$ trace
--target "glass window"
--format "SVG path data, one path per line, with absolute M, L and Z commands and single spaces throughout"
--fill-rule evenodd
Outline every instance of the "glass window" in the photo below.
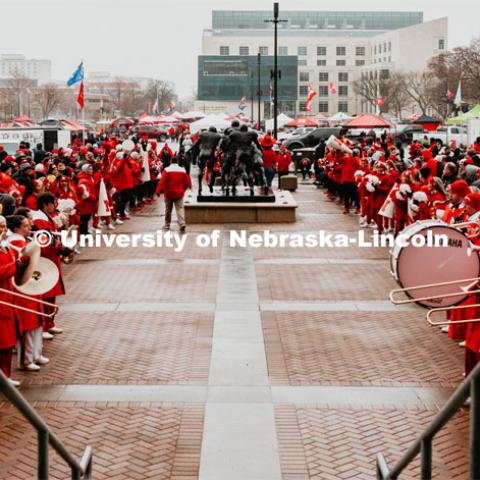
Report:
M 383 45 L 383 52 L 386 53 L 387 49 L 387 45 L 386 41 Z
M 240 46 L 239 49 L 239 55 L 249 55 L 249 47 L 247 46 Z
M 308 86 L 306 85 L 300 85 L 299 88 L 299 95 L 303 96 L 307 96 L 308 94 Z
M 390 40 L 388 43 L 388 49 L 390 52 L 392 47 L 392 43 Z
M 308 82 L 309 80 L 309 72 L 299 72 L 299 81 L 304 81 Z
M 220 55 L 229 55 L 229 46 L 220 46 L 220 47 L 219 51 Z
M 244 76 L 248 75 L 249 68 L 248 67 L 248 61 L 244 60 L 240 61 L 204 61 L 204 75 L 240 75 Z
M 322 82 L 328 82 L 329 80 L 329 73 L 327 72 L 319 72 L 319 81 Z
M 317 66 L 325 66 L 327 65 L 327 61 L 325 60 L 317 60 Z
M 356 66 L 364 66 L 365 64 L 365 60 L 356 60 L 355 63 Z
M 348 112 L 348 102 L 346 102 L 342 101 L 338 103 L 338 111 L 341 112 Z
M 320 86 L 319 89 L 319 96 L 325 97 L 328 96 L 329 92 L 329 87 L 327 86 Z
M 377 52 L 377 47 L 375 44 L 374 49 L 374 53 L 376 56 Z
M 299 57 L 300 55 L 303 56 L 307 55 L 307 47 L 305 46 L 299 46 L 298 49 L 298 53 Z
M 365 47 L 356 47 L 356 55 L 359 56 L 365 56 Z
M 389 77 L 389 70 L 387 69 L 384 69 L 380 70 L 380 78 L 383 79 L 388 79 Z
M 438 44 L 438 49 L 440 50 L 444 50 L 445 48 L 445 40 L 443 39 L 439 39 Z
M 268 56 L 268 46 L 260 46 L 259 48 L 259 52 L 261 55 Z
M 336 65 L 339 66 L 346 66 L 346 60 L 336 60 Z
M 338 87 L 338 95 L 341 96 L 348 96 L 348 86 L 342 85 Z
M 306 108 L 306 102 L 300 102 L 299 105 L 299 110 L 302 111 L 307 111 Z
M 299 59 L 298 61 L 298 65 L 301 66 L 306 66 L 307 64 L 307 60 L 305 59 Z
M 288 54 L 288 47 L 284 46 L 280 46 L 279 48 L 278 46 L 278 55 L 285 56 L 289 55 Z
M 328 113 L 329 109 L 328 111 L 329 106 L 328 102 L 319 102 L 319 112 L 322 113 Z
M 337 46 L 336 49 L 336 55 L 339 56 L 345 56 L 346 54 L 346 47 L 341 47 Z
M 339 82 L 348 82 L 348 72 L 339 72 L 338 74 L 338 78 Z
M 327 54 L 327 47 L 322 46 L 318 46 L 317 49 L 317 56 L 326 56 Z

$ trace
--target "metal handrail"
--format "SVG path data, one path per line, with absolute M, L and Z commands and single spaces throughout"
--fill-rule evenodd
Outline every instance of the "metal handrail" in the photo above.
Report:
M 92 480 L 92 465 L 93 451 L 91 447 L 87 446 L 79 463 L 65 447 L 55 434 L 15 387 L 10 384 L 7 378 L 1 370 L 0 372 L 0 391 L 36 430 L 38 435 L 38 454 L 37 477 L 40 480 L 48 480 L 48 446 L 49 444 L 69 466 L 71 469 L 71 476 L 72 480 Z
M 470 440 L 469 444 L 470 456 L 470 480 L 480 480 L 480 363 L 475 368 L 460 385 L 441 410 L 407 451 L 397 462 L 390 471 L 383 453 L 377 454 L 376 462 L 377 480 L 395 480 L 410 463 L 421 453 L 421 480 L 428 480 L 432 478 L 432 442 L 434 437 L 464 404 L 470 395 Z

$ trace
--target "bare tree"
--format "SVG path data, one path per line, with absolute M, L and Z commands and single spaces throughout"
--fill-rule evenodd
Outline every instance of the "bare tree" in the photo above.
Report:
M 353 86 L 355 93 L 365 102 L 374 109 L 377 107 L 377 102 L 380 97 L 383 99 L 384 103 L 382 110 L 387 112 L 391 112 L 399 117 L 408 100 L 405 91 L 405 75 L 399 72 L 392 72 L 387 75 L 381 71 L 378 73 L 364 73 L 361 78 L 354 81 Z
M 158 105 L 159 111 L 165 110 L 167 108 L 169 101 L 177 101 L 177 96 L 174 90 L 174 85 L 170 82 L 162 80 L 150 80 L 147 85 L 145 89 L 145 99 L 153 105 L 154 105 L 158 97 Z
M 34 82 L 23 74 L 21 71 L 15 70 L 12 74 L 11 78 L 8 79 L 6 83 L 12 94 L 15 105 L 15 116 L 19 116 L 23 114 L 28 112 L 29 101 L 28 100 L 29 94 Z
M 41 115 L 43 119 L 49 118 L 52 112 L 53 112 L 59 107 L 61 99 L 61 93 L 59 87 L 53 83 L 49 83 L 38 88 L 34 91 L 33 98 L 33 103 L 40 108 Z
M 427 114 L 429 109 L 437 110 L 438 106 L 434 96 L 432 94 L 432 79 L 427 72 L 408 72 L 405 77 L 405 92 L 412 102 L 417 105 L 423 114 Z

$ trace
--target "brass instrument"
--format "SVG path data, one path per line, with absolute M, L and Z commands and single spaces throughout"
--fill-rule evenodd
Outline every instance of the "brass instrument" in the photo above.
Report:
M 58 305 L 48 302 L 39 299 L 33 296 L 1 288 L 0 289 L 0 293 L 6 293 L 13 296 L 33 301 L 52 308 L 53 309 L 51 313 L 46 313 L 35 310 L 25 307 L 17 305 L 13 303 L 7 302 L 0 300 L 1 305 L 9 306 L 13 308 L 31 313 L 34 313 L 47 318 L 52 318 L 57 314 L 58 310 Z

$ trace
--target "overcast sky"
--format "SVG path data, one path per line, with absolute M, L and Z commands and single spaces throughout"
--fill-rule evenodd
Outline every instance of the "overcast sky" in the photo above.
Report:
M 196 87 L 196 58 L 201 52 L 201 42 L 202 30 L 211 27 L 211 9 L 268 10 L 272 8 L 273 2 L 269 0 L 11 0 L 0 0 L 0 53 L 23 53 L 29 58 L 51 59 L 52 63 L 52 75 L 54 79 L 66 80 L 83 57 L 88 77 L 88 71 L 108 71 L 115 75 L 121 75 L 162 78 L 175 83 L 177 93 L 182 97 L 188 97 Z M 449 47 L 470 43 L 473 38 L 479 37 L 480 0 L 346 0 L 342 2 L 311 0 L 280 0 L 280 10 L 368 10 L 389 11 L 402 10 L 423 11 L 425 21 L 445 16 L 449 17 Z

